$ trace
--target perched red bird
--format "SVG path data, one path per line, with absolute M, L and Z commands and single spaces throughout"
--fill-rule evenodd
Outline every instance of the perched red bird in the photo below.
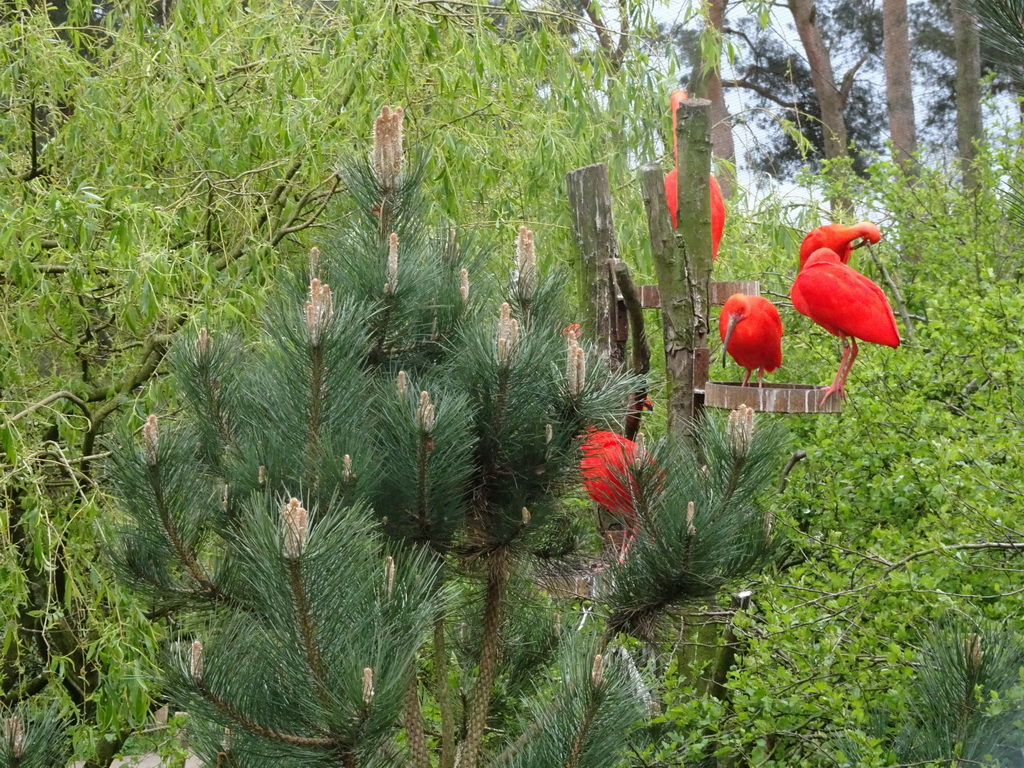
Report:
M 583 456 L 580 465 L 584 489 L 593 501 L 621 522 L 624 530 L 621 541 L 620 562 L 624 560 L 636 531 L 638 519 L 637 508 L 639 493 L 635 474 L 641 466 L 653 466 L 652 460 L 638 444 L 616 433 L 590 429 L 587 433 L 581 448 Z
M 840 262 L 840 256 L 830 249 L 822 248 L 811 253 L 793 284 L 790 294 L 794 307 L 830 333 L 839 337 L 843 343 L 842 359 L 835 378 L 824 394 L 819 404 L 835 393 L 845 398 L 845 382 L 858 352 L 857 340 L 893 347 L 899 347 L 900 339 L 894 315 L 886 296 L 876 283 Z
M 772 372 L 782 364 L 781 340 L 783 329 L 780 316 L 775 306 L 764 297 L 738 294 L 731 295 L 723 306 L 719 319 L 720 336 L 724 344 L 723 359 L 726 351 L 741 366 L 747 369 L 741 386 L 746 386 L 754 369 L 759 369 L 758 386 L 762 386 L 765 371 Z
M 812 253 L 821 248 L 828 248 L 837 254 L 842 264 L 847 264 L 853 250 L 869 243 L 873 244 L 879 242 L 881 234 L 877 226 L 870 222 L 864 221 L 851 226 L 845 226 L 833 223 L 822 226 L 810 231 L 801 243 L 799 254 L 801 271 Z
M 672 134 L 675 168 L 667 174 L 664 183 L 667 204 L 671 215 L 673 227 L 677 228 L 677 213 L 678 209 L 677 188 L 678 149 L 676 137 L 677 119 L 677 111 L 679 103 L 689 97 L 684 90 L 675 90 L 671 96 L 671 108 L 673 124 Z M 712 259 L 714 260 L 717 256 L 724 228 L 725 216 L 725 207 L 721 189 L 715 177 L 712 173 L 709 177 L 712 232 Z
M 613 432 L 589 430 L 581 447 L 583 456 L 580 465 L 584 488 L 593 501 L 622 521 L 627 531 L 633 531 L 636 524 L 636 501 L 638 492 L 632 470 L 638 461 L 649 460 L 641 457 L 637 443 Z

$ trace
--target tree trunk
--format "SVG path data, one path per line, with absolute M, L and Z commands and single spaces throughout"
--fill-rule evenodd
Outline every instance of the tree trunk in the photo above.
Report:
M 980 38 L 977 21 L 971 11 L 971 0 L 951 0 L 953 30 L 956 64 L 956 90 L 958 154 L 960 159 L 962 182 L 966 189 L 975 189 L 980 181 L 975 167 L 976 153 L 976 142 L 982 139 Z
M 814 0 L 788 0 L 788 4 L 807 57 L 813 85 L 820 109 L 824 136 L 825 158 L 830 160 L 848 156 L 848 136 L 844 115 L 845 99 L 835 79 L 829 52 L 817 24 Z
M 712 146 L 715 157 L 726 160 L 735 167 L 735 148 L 729 113 L 726 106 L 721 75 L 721 54 L 709 73 L 703 75 L 703 61 L 694 76 L 694 92 L 697 97 L 705 98 L 711 101 L 711 136 Z M 709 0 L 708 9 L 708 22 L 720 37 L 724 26 L 726 0 Z M 723 195 L 726 199 L 731 197 L 735 184 L 734 173 L 720 171 L 717 176 Z
M 665 201 L 663 174 L 659 167 L 650 164 L 641 169 L 642 194 L 647 212 L 650 237 L 661 301 L 663 337 L 666 362 L 668 431 L 689 441 L 694 439 L 695 422 L 702 404 L 705 377 L 700 376 L 699 357 L 705 351 L 709 322 L 709 292 L 712 257 L 709 177 L 711 146 L 709 133 L 710 102 L 700 99 L 686 99 L 678 108 L 677 143 L 679 150 L 678 177 L 678 229 L 672 229 Z
M 584 337 L 595 341 L 599 351 L 614 371 L 620 369 L 625 361 L 625 343 L 616 339 L 614 312 L 614 295 L 609 266 L 609 259 L 617 259 L 619 254 L 612 213 L 612 201 L 607 167 L 603 162 L 571 171 L 567 176 L 567 191 L 573 229 L 580 252 L 580 261 L 577 268 L 578 301 L 583 310 Z
M 916 130 L 912 89 L 908 17 L 906 0 L 883 0 L 884 60 L 889 118 L 890 135 L 893 146 L 893 158 L 906 173 L 916 172 L 916 162 L 914 158 L 917 148 Z

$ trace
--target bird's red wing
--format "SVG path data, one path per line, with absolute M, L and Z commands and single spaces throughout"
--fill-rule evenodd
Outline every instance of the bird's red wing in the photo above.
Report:
M 766 339 L 771 344 L 765 344 L 771 352 L 770 363 L 764 367 L 770 372 L 781 366 L 782 360 L 781 340 L 783 333 L 783 328 L 781 318 L 777 309 L 771 302 L 764 300 L 763 304 L 759 303 L 761 321 Z
M 894 316 L 886 296 L 874 282 L 843 264 L 820 263 L 811 266 L 798 274 L 791 293 L 795 308 L 832 333 L 851 336 L 864 341 L 898 348 L 900 341 Z
M 717 258 L 720 242 L 723 234 L 726 215 L 724 201 L 720 186 L 714 175 L 710 175 L 709 181 L 710 185 L 711 218 L 712 228 L 712 259 Z
M 665 188 L 666 201 L 671 215 L 673 229 L 677 227 L 677 212 L 678 208 L 677 193 L 677 170 L 675 168 L 666 175 L 664 184 Z
M 637 493 L 636 483 L 631 471 L 631 466 L 635 460 L 637 448 L 635 443 L 615 433 L 604 431 L 596 431 L 588 434 L 581 448 L 583 455 L 580 466 L 584 489 L 593 501 L 621 519 L 629 526 L 635 525 L 636 512 L 634 506 Z

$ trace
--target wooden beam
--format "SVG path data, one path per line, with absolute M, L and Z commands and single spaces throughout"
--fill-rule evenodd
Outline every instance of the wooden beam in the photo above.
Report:
M 760 296 L 759 281 L 753 280 L 741 280 L 739 281 L 711 281 L 710 286 L 709 302 L 713 306 L 722 306 L 729 297 L 736 293 L 740 293 L 751 296 Z M 661 308 L 659 285 L 643 285 L 636 287 L 642 308 L 647 309 Z

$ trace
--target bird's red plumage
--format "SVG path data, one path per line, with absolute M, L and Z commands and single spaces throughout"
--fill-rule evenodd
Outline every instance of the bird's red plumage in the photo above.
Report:
M 726 213 L 724 201 L 720 186 L 713 173 L 709 176 L 711 211 L 712 243 L 712 259 L 717 258 L 720 242 L 723 234 Z M 677 190 L 677 170 L 673 169 L 666 175 L 664 184 L 665 188 L 666 200 L 671 216 L 673 228 L 677 228 L 677 213 L 678 209 Z
M 580 465 L 584 488 L 593 501 L 622 520 L 626 528 L 634 529 L 636 521 L 636 500 L 638 492 L 632 469 L 638 459 L 638 447 L 636 443 L 614 432 L 589 430 L 581 447 L 583 455 Z
M 867 242 L 874 244 L 881 240 L 881 234 L 877 226 L 870 222 L 864 221 L 851 226 L 845 226 L 833 223 L 822 226 L 810 231 L 805 237 L 801 244 L 799 254 L 801 271 L 812 253 L 821 248 L 828 248 L 837 254 L 842 264 L 848 263 L 853 249 L 853 241 L 862 238 Z
M 776 307 L 764 297 L 733 294 L 724 304 L 719 317 L 720 338 L 725 342 L 730 318 L 734 315 L 738 317 L 728 341 L 727 351 L 739 365 L 750 371 L 760 369 L 770 372 L 776 370 L 782 363 L 781 339 L 783 332 L 782 322 Z
M 820 248 L 810 255 L 793 284 L 790 295 L 796 309 L 834 335 L 845 336 L 885 346 L 898 347 L 900 340 L 895 318 L 886 296 L 877 284 L 848 266 L 841 263 L 839 255 L 830 249 Z
M 676 90 L 671 94 L 670 101 L 673 126 L 672 135 L 675 168 L 666 175 L 664 183 L 666 200 L 671 216 L 673 228 L 677 228 L 678 197 L 677 186 L 678 148 L 676 139 L 677 119 L 677 111 L 680 102 L 689 98 L 684 90 Z M 724 200 L 719 183 L 713 174 L 709 174 L 712 238 L 712 259 L 717 258 L 720 243 L 724 229 L 725 217 L 725 209 Z

